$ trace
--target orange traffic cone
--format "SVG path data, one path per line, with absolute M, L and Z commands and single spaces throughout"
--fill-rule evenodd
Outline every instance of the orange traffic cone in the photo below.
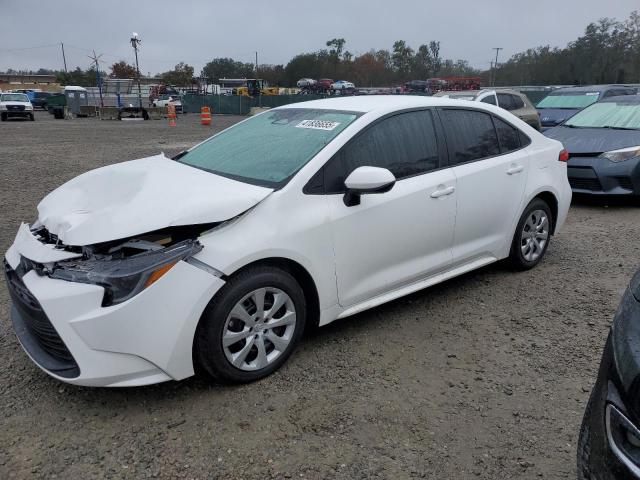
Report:
M 201 107 L 201 112 L 200 116 L 201 120 L 201 125 L 211 125 L 211 112 L 209 107 L 205 106 Z
M 171 101 L 167 106 L 167 116 L 169 120 L 169 127 L 176 127 L 176 111 L 175 106 Z

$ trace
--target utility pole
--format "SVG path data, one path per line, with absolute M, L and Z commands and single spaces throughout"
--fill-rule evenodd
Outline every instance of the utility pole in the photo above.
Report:
M 64 45 L 61 41 L 61 46 L 63 59 L 64 67 L 65 74 L 67 74 L 67 67 L 65 53 L 64 49 Z
M 494 72 L 492 82 L 492 86 L 495 86 L 496 77 L 498 64 L 498 57 L 499 51 L 503 49 L 503 47 L 496 47 L 492 48 L 496 51 L 496 55 L 494 64 L 493 65 L 493 70 Z
M 256 75 L 256 79 L 260 78 L 259 77 L 258 70 L 258 53 L 256 50 L 255 55 L 255 61 Z
M 100 57 L 103 55 L 97 56 L 94 49 L 93 52 L 93 57 L 89 56 L 93 61 L 95 65 L 96 71 L 96 79 L 99 90 L 100 102 L 100 107 L 104 107 L 102 90 L 101 85 L 101 81 L 99 67 L 99 63 Z
M 141 92 L 140 79 L 140 74 L 138 62 L 138 46 L 141 42 L 136 32 L 133 32 L 132 39 L 131 37 L 130 41 L 135 53 L 136 66 L 137 78 L 138 96 L 139 100 L 139 107 L 142 108 Z

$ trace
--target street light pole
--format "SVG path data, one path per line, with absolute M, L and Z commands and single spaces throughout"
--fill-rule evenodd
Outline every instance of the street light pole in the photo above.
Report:
M 136 68 L 137 76 L 138 97 L 139 101 L 139 107 L 142 108 L 141 90 L 140 81 L 140 74 L 138 60 L 138 46 L 142 41 L 138 38 L 138 34 L 134 32 L 132 37 L 130 41 L 135 53 Z

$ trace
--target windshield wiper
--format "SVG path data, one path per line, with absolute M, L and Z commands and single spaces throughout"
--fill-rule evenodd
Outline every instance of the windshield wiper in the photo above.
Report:
M 570 128 L 591 128 L 586 126 L 581 126 L 570 124 L 565 124 L 561 125 Z
M 621 130 L 640 130 L 639 128 L 624 127 L 608 126 L 610 125 L 601 127 L 600 128 L 610 129 Z

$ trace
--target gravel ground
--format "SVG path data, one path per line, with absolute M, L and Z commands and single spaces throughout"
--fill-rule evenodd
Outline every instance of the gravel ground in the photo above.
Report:
M 579 425 L 613 313 L 624 288 L 639 262 L 640 212 L 637 206 L 574 201 L 566 226 L 553 240 L 545 261 L 533 271 L 514 274 L 501 265 L 493 265 L 331 325 L 306 336 L 297 352 L 279 372 L 260 382 L 239 387 L 218 387 L 196 378 L 149 387 L 114 390 L 72 387 L 49 378 L 26 358 L 10 328 L 8 295 L 4 283 L 0 288 L 0 478 L 310 478 L 429 478 L 440 479 L 575 478 L 575 448 Z M 8 122 L 0 125 L 0 159 L 2 167 L 0 250 L 8 249 L 20 221 L 34 219 L 36 205 L 45 193 L 78 174 L 101 165 L 155 154 L 161 149 L 171 155 L 211 134 L 212 129 L 198 125 L 196 114 L 180 117 L 178 127 L 171 129 L 163 122 L 102 122 L 93 119 L 59 120 L 40 112 L 34 122 Z M 213 117 L 213 131 L 238 121 L 240 117 Z

